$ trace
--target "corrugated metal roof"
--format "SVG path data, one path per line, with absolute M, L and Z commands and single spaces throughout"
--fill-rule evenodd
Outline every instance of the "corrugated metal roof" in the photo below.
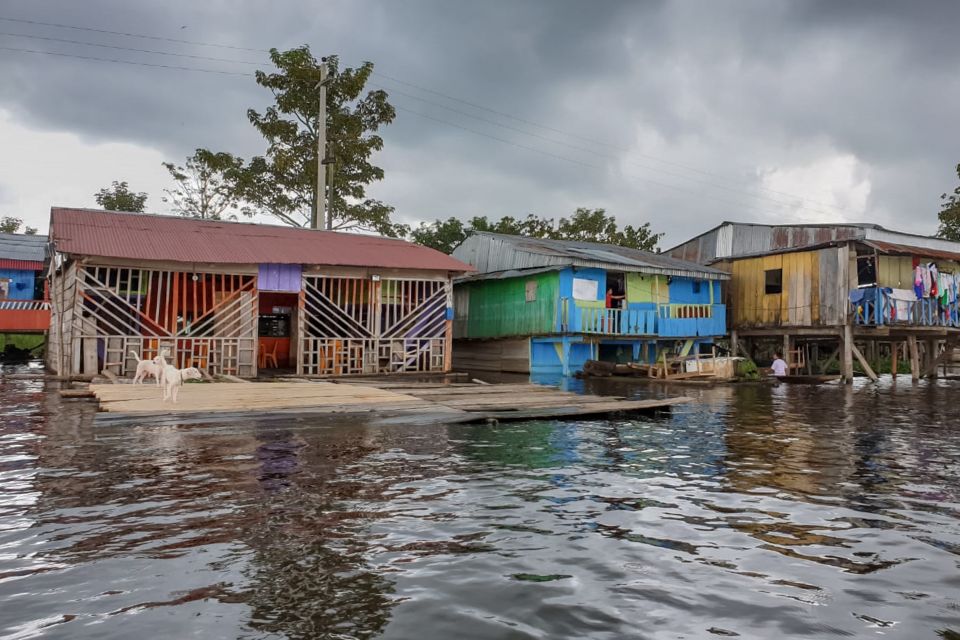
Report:
M 523 269 L 514 269 L 496 272 L 480 273 L 469 275 L 456 279 L 456 283 L 484 280 L 494 280 L 521 277 L 554 271 L 559 271 L 565 268 L 562 264 L 556 266 L 552 266 Z
M 47 242 L 47 236 L 19 234 L 5 234 L 0 234 L 0 258 L 14 260 L 38 261 L 42 263 L 45 258 L 45 249 Z
M 873 240 L 868 240 L 863 243 L 872 247 L 885 254 L 899 254 L 948 260 L 960 262 L 960 250 L 953 252 L 921 247 L 891 243 Z
M 471 266 L 435 250 L 400 240 L 364 235 L 247 223 L 198 220 L 190 218 L 56 207 L 51 210 L 50 236 L 57 251 L 69 254 L 137 260 L 219 264 L 260 264 L 269 263 L 414 269 L 465 272 L 474 270 Z
M 33 271 L 38 271 L 43 269 L 44 263 L 41 261 L 23 260 L 19 260 L 0 258 L 0 269 L 24 270 Z
M 453 256 L 473 265 L 482 273 L 498 272 L 513 269 L 524 269 L 554 265 L 609 268 L 625 271 L 720 280 L 728 279 L 730 275 L 725 272 L 667 256 L 615 245 L 587 242 L 552 240 L 483 232 L 471 234 L 454 252 Z

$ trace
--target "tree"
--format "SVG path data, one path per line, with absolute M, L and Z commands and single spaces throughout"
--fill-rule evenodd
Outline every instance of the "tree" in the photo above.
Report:
M 620 230 L 613 216 L 607 216 L 604 209 L 594 209 L 578 208 L 570 218 L 561 218 L 556 225 L 553 218 L 541 218 L 531 214 L 521 220 L 508 216 L 491 223 L 485 216 L 473 218 L 466 224 L 453 217 L 431 223 L 424 223 L 410 232 L 410 238 L 413 242 L 449 253 L 473 232 L 483 231 L 540 238 L 603 243 L 654 252 L 662 234 L 652 232 L 648 222 L 636 227 L 629 225 Z
M 939 237 L 954 241 L 960 241 L 960 185 L 950 194 L 945 193 L 941 195 L 941 200 L 944 201 L 938 216 L 940 224 L 938 231 Z M 960 178 L 960 163 L 956 167 L 958 178 Z
M 164 190 L 167 195 L 162 198 L 163 202 L 170 204 L 175 212 L 183 216 L 204 219 L 218 220 L 227 215 L 231 212 L 241 210 L 240 203 L 233 179 L 234 174 L 242 168 L 243 161 L 227 153 L 215 153 L 202 149 L 197 149 L 193 155 L 188 157 L 181 167 L 169 162 L 162 163 L 176 183 L 174 188 Z
M 12 234 L 17 233 L 23 223 L 22 219 L 9 216 L 4 216 L 0 221 L 0 233 Z M 35 228 L 27 226 L 24 231 L 24 235 L 36 235 L 38 230 Z
M 143 192 L 137 193 L 131 192 L 126 181 L 119 182 L 113 181 L 111 188 L 102 188 L 95 195 L 96 202 L 107 210 L 115 211 L 134 212 L 142 213 L 144 211 L 147 198 L 147 194 Z
M 231 172 L 237 192 L 249 204 L 250 210 L 269 214 L 292 226 L 308 226 L 317 201 L 316 187 L 319 110 L 317 85 L 320 77 L 321 64 L 327 65 L 327 162 L 334 166 L 328 181 L 327 215 L 331 218 L 328 227 L 339 230 L 367 230 L 394 237 L 406 234 L 407 228 L 390 222 L 392 207 L 366 195 L 366 186 L 384 177 L 384 171 L 371 163 L 373 153 L 382 149 L 384 140 L 375 132 L 395 119 L 395 109 L 388 103 L 386 92 L 381 90 L 363 91 L 373 69 L 373 63 L 365 62 L 359 67 L 340 69 L 338 56 L 328 56 L 323 63 L 317 61 L 307 45 L 282 52 L 271 48 L 270 57 L 277 69 L 276 73 L 256 72 L 256 82 L 271 91 L 275 102 L 262 113 L 254 109 L 247 110 L 248 119 L 267 142 L 266 154 L 253 158 L 239 170 Z

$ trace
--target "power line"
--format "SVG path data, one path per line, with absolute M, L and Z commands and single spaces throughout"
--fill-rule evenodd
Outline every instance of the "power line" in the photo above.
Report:
M 377 84 L 373 85 L 396 94 L 403 96 L 496 126 L 500 127 L 555 144 L 603 158 L 611 159 L 618 162 L 622 161 L 619 157 L 562 141 L 501 123 L 438 103 L 395 89 L 390 89 Z M 800 209 L 823 214 L 830 215 L 830 212 L 810 207 L 798 206 L 791 202 L 786 202 L 761 195 L 696 178 L 629 160 L 623 160 L 627 163 L 644 169 L 685 180 L 698 182 L 715 188 L 724 190 L 738 195 L 750 197 L 784 207 L 796 207 Z
M 265 53 L 269 53 L 270 50 L 209 43 L 136 33 L 125 32 L 63 24 L 31 20 L 6 17 L 0 17 L 0 21 L 43 26 L 100 33 L 128 37 L 142 38 L 161 41 L 199 46 L 220 48 Z
M 728 178 L 687 165 L 636 151 L 623 146 L 601 141 L 557 128 L 531 121 L 509 113 L 481 105 L 376 71 L 373 74 L 394 82 L 478 109 L 482 110 L 532 126 L 635 155 L 664 164 L 729 182 Z M 5 17 L 0 17 L 2 21 L 92 32 L 200 46 L 266 53 L 267 49 L 250 48 L 157 36 L 146 34 L 116 31 L 56 23 Z M 821 205 L 840 212 L 859 213 L 839 206 L 790 193 L 758 186 L 756 190 L 775 194 L 798 200 L 798 208 L 831 215 L 826 211 L 803 205 L 808 202 Z M 742 193 L 755 198 L 766 198 L 748 191 L 704 181 L 700 181 L 715 187 L 736 193 Z M 647 169 L 689 180 L 695 179 L 627 160 L 628 162 Z M 130 48 L 131 51 L 188 57 L 192 56 L 162 52 L 152 52 Z M 212 60 L 235 63 L 258 64 L 249 62 L 208 58 Z M 87 43 L 73 42 L 77 44 L 123 49 L 123 48 Z M 766 199 L 784 206 L 794 206 L 794 203 L 785 203 L 770 198 Z M 527 135 L 542 137 L 517 129 L 513 129 Z M 585 152 L 598 153 L 593 151 L 575 147 L 571 147 Z M 498 126 L 511 127 L 498 123 L 487 121 Z M 543 138 L 556 144 L 565 143 Z
M 80 59 L 90 61 L 106 62 L 113 63 L 175 70 L 199 72 L 225 75 L 253 77 L 251 73 L 227 71 L 159 64 L 132 61 L 79 55 L 19 48 L 0 46 L 0 50 L 37 54 Z
M 9 36 L 86 46 L 143 53 L 210 61 L 239 64 L 256 65 L 262 65 L 262 62 L 257 62 L 195 55 L 160 51 L 88 42 L 27 34 L 0 32 L 0 36 Z

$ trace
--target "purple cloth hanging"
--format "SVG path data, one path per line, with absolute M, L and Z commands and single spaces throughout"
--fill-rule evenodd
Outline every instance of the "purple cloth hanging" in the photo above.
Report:
M 260 291 L 287 292 L 299 293 L 301 286 L 302 264 L 259 264 L 259 270 L 258 287 Z

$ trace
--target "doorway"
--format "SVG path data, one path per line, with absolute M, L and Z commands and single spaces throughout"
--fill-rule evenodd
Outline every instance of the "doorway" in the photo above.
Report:
M 296 343 L 293 339 L 296 329 L 299 294 L 295 293 L 259 292 L 258 338 L 258 370 L 293 370 L 296 360 L 295 348 Z

